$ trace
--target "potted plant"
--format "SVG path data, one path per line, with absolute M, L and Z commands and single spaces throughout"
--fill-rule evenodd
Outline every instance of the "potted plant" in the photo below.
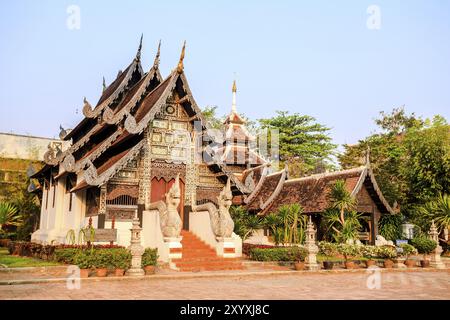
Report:
M 155 267 L 157 263 L 158 256 L 156 248 L 146 248 L 142 257 L 142 265 L 144 268 L 146 275 L 150 275 L 155 273 Z
M 418 253 L 417 249 L 413 246 L 409 244 L 403 243 L 405 244 L 401 244 L 400 247 L 401 248 L 403 252 L 402 254 L 405 258 L 404 264 L 408 267 L 411 268 L 415 266 L 416 265 L 416 261 L 413 259 L 409 259 L 410 256 Z
M 377 257 L 384 259 L 384 260 L 383 264 L 385 268 L 392 268 L 395 262 L 391 259 L 393 259 L 397 257 L 397 251 L 395 247 L 387 245 L 383 246 L 381 246 L 376 248 L 376 253 Z
M 354 261 L 350 260 L 350 259 L 359 255 L 359 247 L 355 245 L 351 244 L 339 244 L 337 247 L 339 253 L 343 255 L 345 260 L 345 268 L 347 269 L 351 269 L 355 268 L 355 264 Z
M 368 245 L 365 245 L 360 248 L 361 253 L 363 257 L 367 259 L 365 262 L 367 268 L 376 265 L 376 260 L 374 259 L 376 256 L 376 247 Z
M 433 252 L 437 245 L 437 243 L 433 240 L 423 237 L 418 237 L 411 240 L 412 245 L 417 249 L 418 253 L 423 254 L 423 260 L 420 261 L 422 267 L 424 268 L 429 267 L 430 262 L 428 258 L 428 255 Z
M 112 266 L 112 256 L 109 251 L 108 249 L 99 249 L 101 250 L 96 250 L 94 253 L 94 266 L 96 271 L 96 275 L 99 277 L 104 277 L 106 276 L 108 271 L 108 267 Z
M 113 254 L 113 265 L 115 269 L 114 274 L 115 272 L 115 276 L 123 276 L 126 270 L 130 268 L 131 262 L 131 253 L 126 249 L 117 249 Z
M 334 263 L 330 258 L 334 257 L 338 252 L 337 249 L 337 245 L 333 243 L 322 241 L 318 243 L 319 249 L 319 253 L 325 256 L 325 260 L 323 262 L 324 269 L 329 270 L 333 269 Z
M 81 251 L 76 254 L 75 255 L 72 262 L 80 268 L 80 278 L 87 278 L 91 269 L 93 266 L 93 259 L 92 255 L 88 252 L 84 251 Z

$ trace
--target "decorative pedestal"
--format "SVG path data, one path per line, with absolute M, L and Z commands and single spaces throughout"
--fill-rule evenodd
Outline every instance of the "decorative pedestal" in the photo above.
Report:
M 315 242 L 316 236 L 316 229 L 315 229 L 310 216 L 307 226 L 306 233 L 305 249 L 306 248 L 308 252 L 307 258 L 306 256 L 305 260 L 305 266 L 306 270 L 319 270 L 321 266 L 317 263 L 317 259 L 316 256 L 319 251 L 319 249 Z
M 167 249 L 168 253 L 169 260 L 174 259 L 178 259 L 182 258 L 182 245 L 181 243 L 182 237 L 164 237 L 164 243 Z
M 131 243 L 128 249 L 131 251 L 132 257 L 131 263 L 131 267 L 126 273 L 127 276 L 143 276 L 145 273 L 142 267 L 142 256 L 144 252 L 144 249 L 141 244 L 140 232 L 142 230 L 139 225 L 139 219 L 137 216 L 137 209 L 132 224 L 132 228 L 130 229 L 131 233 Z
M 444 269 L 446 265 L 442 262 L 441 258 L 442 248 L 439 244 L 439 233 L 435 225 L 434 220 L 432 220 L 432 224 L 430 229 L 429 234 L 430 239 L 436 241 L 437 245 L 434 251 L 432 252 L 430 262 L 430 266 L 434 268 L 440 269 Z
M 443 250 L 441 246 L 439 245 L 438 244 L 436 248 L 434 251 L 431 255 L 430 263 L 430 267 L 440 269 L 445 269 L 445 265 L 442 261 L 441 258 L 441 254 Z
M 217 240 L 216 252 L 218 256 L 220 256 L 224 258 L 234 258 L 236 257 L 235 242 L 233 238 L 232 237 L 226 238 L 218 237 Z

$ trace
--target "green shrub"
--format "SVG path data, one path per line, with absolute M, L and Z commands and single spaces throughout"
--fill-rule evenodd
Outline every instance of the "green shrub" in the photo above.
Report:
M 409 244 L 403 243 L 405 244 L 401 244 L 400 247 L 403 251 L 402 255 L 406 257 L 407 259 L 410 255 L 414 255 L 418 253 L 417 249 L 413 246 Z
M 107 250 L 97 249 L 99 250 L 94 250 L 93 255 L 93 266 L 100 269 L 103 268 L 113 268 L 113 254 L 114 254 L 113 250 Z
M 419 253 L 424 254 L 429 254 L 436 248 L 437 244 L 436 242 L 430 239 L 423 237 L 416 237 L 411 240 L 411 244 L 417 249 Z
M 392 259 L 397 257 L 397 251 L 395 247 L 389 246 L 378 246 L 380 247 L 376 247 L 376 257 L 384 259 Z
M 156 266 L 158 257 L 157 248 L 146 248 L 142 257 L 142 266 Z
M 82 250 L 78 250 L 80 251 L 77 251 L 72 260 L 73 264 L 77 265 L 80 269 L 89 269 L 93 267 L 94 267 L 94 265 L 95 255 L 90 251 Z
M 319 251 L 320 254 L 330 257 L 334 256 L 338 254 L 337 245 L 337 244 L 329 242 L 323 241 L 322 241 L 318 243 Z
M 360 251 L 361 255 L 365 258 L 370 259 L 376 258 L 377 256 L 377 247 L 369 245 L 363 245 L 365 246 L 361 246 Z
M 112 256 L 112 266 L 116 269 L 122 269 L 126 270 L 130 268 L 131 264 L 131 260 L 132 256 L 130 251 L 126 249 L 113 249 Z
M 71 248 L 69 249 L 56 249 L 54 255 L 54 260 L 58 261 L 56 262 L 61 262 L 67 264 L 76 264 L 74 261 L 74 259 L 76 255 L 80 250 L 79 249 Z
M 307 249 L 300 247 L 290 247 L 286 248 L 274 248 L 270 249 L 260 248 L 254 248 L 250 250 L 250 259 L 258 261 L 304 261 L 307 254 Z
M 350 244 L 342 243 L 340 244 L 338 244 L 337 247 L 338 253 L 342 254 L 347 261 L 350 257 L 351 258 L 357 257 L 361 255 L 360 250 L 360 246 Z

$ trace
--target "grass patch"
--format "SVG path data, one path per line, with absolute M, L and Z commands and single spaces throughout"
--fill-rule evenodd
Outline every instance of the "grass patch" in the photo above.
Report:
M 27 267 L 38 267 L 53 266 L 60 265 L 59 263 L 52 261 L 46 261 L 34 258 L 26 257 L 14 256 L 10 255 L 6 248 L 0 248 L 0 268 L 5 266 L 10 268 Z

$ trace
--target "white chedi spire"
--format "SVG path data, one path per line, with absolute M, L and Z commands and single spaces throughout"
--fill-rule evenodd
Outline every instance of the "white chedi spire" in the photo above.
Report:
M 232 112 L 237 113 L 236 104 L 236 90 L 237 92 L 236 84 L 236 80 L 233 81 L 232 92 Z

